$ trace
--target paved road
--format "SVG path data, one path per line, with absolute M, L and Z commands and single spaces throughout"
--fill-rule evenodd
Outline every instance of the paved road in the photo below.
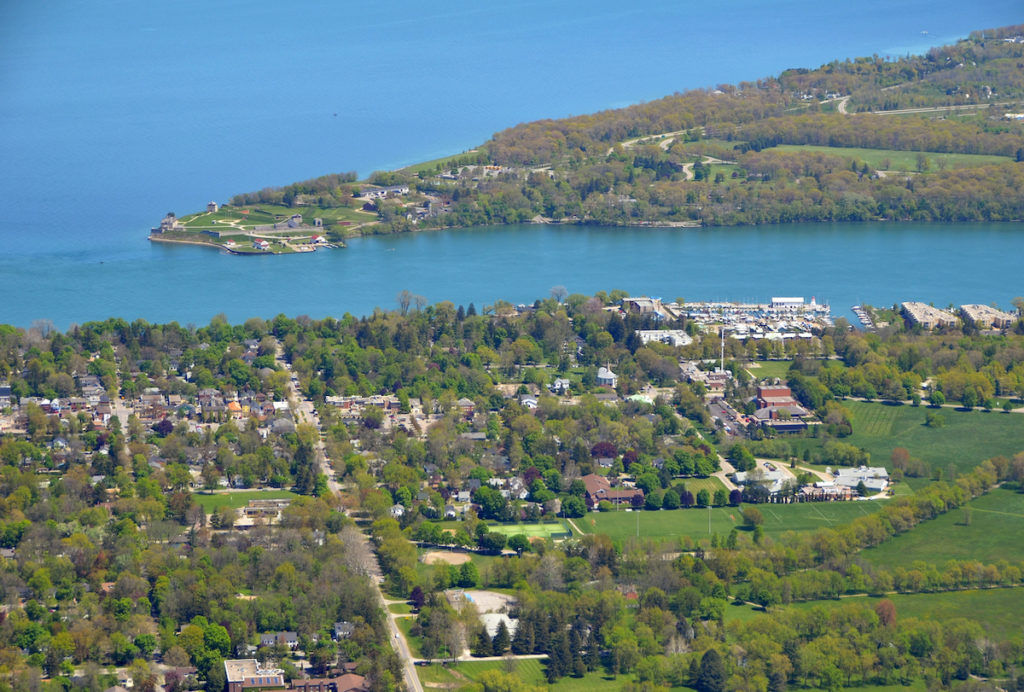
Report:
M 387 602 L 379 587 L 383 577 L 375 554 L 370 546 L 368 537 L 362 532 L 358 532 L 358 537 L 363 543 L 362 547 L 372 558 L 366 570 L 376 593 L 381 607 L 386 614 L 389 639 L 402 660 L 403 666 L 403 673 L 406 689 L 412 692 L 424 692 L 416 671 L 415 662 L 404 636 L 400 632 L 395 619 L 388 609 Z M 297 422 L 312 424 L 318 432 L 316 447 L 317 457 L 321 472 L 327 477 L 330 491 L 337 494 L 342 491 L 341 485 L 336 481 L 333 470 L 329 465 L 323 440 L 320 419 L 312 402 L 302 396 L 297 387 L 297 382 L 292 374 L 289 380 L 289 401 Z M 284 358 L 283 350 L 278 345 L 277 354 L 277 363 L 291 374 L 290 366 Z

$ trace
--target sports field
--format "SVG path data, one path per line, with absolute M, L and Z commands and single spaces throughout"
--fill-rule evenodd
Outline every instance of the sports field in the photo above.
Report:
M 207 513 L 225 506 L 240 508 L 246 506 L 251 499 L 281 499 L 299 497 L 294 493 L 288 490 L 274 489 L 267 490 L 251 490 L 232 492 L 223 492 L 211 494 L 197 493 L 192 495 L 195 500 Z
M 888 466 L 894 447 L 907 448 L 912 456 L 922 459 L 934 469 L 945 471 L 951 463 L 961 473 L 969 471 L 982 461 L 997 455 L 1011 457 L 1024 449 L 1024 417 L 1020 414 L 1008 414 L 1001 412 L 965 411 L 949 408 L 931 409 L 924 406 L 896 405 L 843 400 L 842 405 L 850 411 L 854 432 L 843 441 L 862 448 L 871 454 L 871 464 Z M 798 453 L 807 447 L 812 449 L 822 446 L 823 440 L 813 438 L 792 438 L 790 442 Z M 944 420 L 943 427 L 931 428 L 923 425 L 928 411 L 937 412 Z
M 521 534 L 531 538 L 537 537 L 544 538 L 555 538 L 568 537 L 571 533 L 569 527 L 564 523 L 560 521 L 553 523 L 511 524 L 488 524 L 489 531 L 510 536 Z
M 768 378 L 778 378 L 785 379 L 792 364 L 791 360 L 779 360 L 777 361 L 756 361 L 748 365 L 746 369 L 751 376 L 760 380 Z
M 955 509 L 933 520 L 923 522 L 905 534 L 899 535 L 877 547 L 863 551 L 859 557 L 881 567 L 911 566 L 915 561 L 924 561 L 941 567 L 947 560 L 977 560 L 984 563 L 1006 560 L 1014 563 L 1024 559 L 1024 495 L 1010 490 L 996 489 L 968 503 L 967 509 Z M 968 512 L 970 517 L 969 526 L 964 522 Z
M 616 541 L 633 536 L 660 539 L 668 539 L 684 536 L 702 538 L 715 533 L 722 535 L 743 524 L 742 507 L 717 507 L 710 510 L 697 508 L 674 510 L 592 513 L 573 521 L 585 532 L 606 534 Z M 870 514 L 881 506 L 877 501 L 756 505 L 764 517 L 763 530 L 768 535 L 780 535 L 788 531 L 803 532 L 842 525 L 858 517 Z

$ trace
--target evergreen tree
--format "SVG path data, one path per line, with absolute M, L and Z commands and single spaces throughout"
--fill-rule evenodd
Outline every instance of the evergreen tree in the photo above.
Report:
M 698 677 L 695 686 L 698 692 L 723 692 L 726 688 L 726 675 L 725 668 L 720 655 L 715 649 L 709 649 L 703 656 L 700 663 Z
M 486 629 L 486 628 L 481 628 L 474 645 L 473 655 L 480 657 L 490 656 L 494 655 L 493 642 Z
M 504 620 L 499 623 L 497 631 L 492 641 L 492 655 L 504 655 L 509 647 L 511 639 L 508 629 Z

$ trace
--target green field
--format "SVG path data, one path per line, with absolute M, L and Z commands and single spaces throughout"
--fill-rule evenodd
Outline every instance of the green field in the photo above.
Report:
M 507 672 L 505 661 L 471 661 L 458 663 L 452 666 L 442 666 L 438 664 L 417 668 L 420 681 L 428 688 L 444 688 L 457 690 L 470 687 L 484 671 L 495 670 Z M 621 689 L 624 683 L 632 679 L 633 676 L 609 677 L 599 670 L 580 678 L 566 677 L 547 687 L 555 692 L 597 692 Z M 547 685 L 543 659 L 521 659 L 514 662 L 511 674 L 527 685 Z
M 269 490 L 250 490 L 234 492 L 224 492 L 212 494 L 198 493 L 192 494 L 195 501 L 208 513 L 225 506 L 239 508 L 246 506 L 251 499 L 271 499 L 294 498 L 299 496 L 289 490 L 271 489 Z
M 608 534 L 615 541 L 638 535 L 643 538 L 668 539 L 684 536 L 699 538 L 708 537 L 710 517 L 710 532 L 724 535 L 743 524 L 740 507 L 719 507 L 710 509 L 689 509 L 652 511 L 592 513 L 574 521 L 584 532 Z M 779 535 L 788 531 L 802 532 L 845 524 L 860 516 L 868 515 L 881 506 L 873 502 L 837 502 L 772 505 L 757 505 L 764 518 L 763 529 L 767 535 Z
M 753 377 L 757 379 L 778 378 L 785 380 L 792 362 L 788 360 L 782 360 L 778 361 L 756 361 L 746 368 L 747 372 Z
M 885 596 L 895 604 L 898 619 L 911 618 L 934 620 L 943 620 L 962 618 L 978 622 L 994 640 L 1024 637 L 1024 591 L 1020 588 L 999 588 L 922 594 L 897 594 Z M 819 606 L 831 608 L 853 604 L 862 604 L 873 609 L 880 599 L 864 596 L 795 604 L 791 607 L 804 609 Z
M 395 619 L 395 623 L 405 639 L 409 647 L 411 655 L 415 658 L 421 657 L 420 650 L 422 642 L 422 637 L 414 637 L 410 635 L 410 631 L 416 620 L 416 617 L 400 617 Z
M 889 568 L 897 566 L 908 567 L 916 561 L 923 561 L 941 566 L 948 560 L 978 560 L 984 563 L 1006 560 L 1013 562 L 1024 560 L 1024 498 L 1024 494 L 1002 489 L 996 489 L 968 503 L 971 525 L 964 524 L 966 513 L 964 509 L 956 509 L 929 521 L 923 522 L 907 533 L 897 536 L 877 547 L 863 551 L 859 557 L 872 564 Z
M 872 169 L 883 170 L 917 171 L 917 158 L 919 153 L 924 153 L 929 162 L 929 170 L 936 171 L 944 164 L 948 169 L 1010 162 L 1014 160 L 1009 157 L 990 155 L 958 154 L 945 153 L 835 147 L 806 145 L 779 145 L 774 148 L 780 151 L 825 153 L 867 163 Z
M 509 536 L 522 534 L 530 538 L 536 537 L 545 538 L 556 538 L 567 537 L 571 535 L 571 529 L 564 523 L 560 521 L 552 523 L 512 524 L 489 524 L 488 528 L 490 532 L 500 533 Z
M 321 218 L 329 226 L 345 222 L 351 225 L 377 221 L 377 214 L 361 211 L 361 202 L 354 201 L 354 208 L 336 207 L 324 208 L 303 206 L 289 207 L 278 205 L 263 204 L 244 207 L 225 206 L 214 212 L 202 212 L 182 217 L 181 221 L 189 231 L 194 232 L 206 229 L 229 233 L 234 228 L 250 232 L 258 225 L 265 225 L 285 220 L 294 214 L 301 214 L 305 223 L 311 226 L 314 218 Z
M 402 169 L 401 172 L 409 174 L 419 174 L 420 172 L 433 173 L 439 164 L 442 170 L 449 168 L 463 158 L 472 156 L 477 152 L 462 152 L 464 153 L 439 158 L 415 164 Z
M 945 407 L 938 411 L 945 421 L 941 428 L 929 428 L 924 425 L 926 412 L 930 410 L 924 406 L 896 405 L 843 400 L 842 405 L 850 411 L 854 433 L 842 440 L 870 452 L 872 464 L 888 466 L 893 448 L 902 447 L 908 449 L 911 455 L 944 472 L 951 463 L 960 473 L 969 471 L 982 461 L 997 455 L 1011 457 L 1024 449 L 1024 419 L 1018 414 L 1006 414 L 1001 412 L 965 411 Z M 806 448 L 814 449 L 823 445 L 823 439 L 793 437 L 790 441 L 798 455 Z

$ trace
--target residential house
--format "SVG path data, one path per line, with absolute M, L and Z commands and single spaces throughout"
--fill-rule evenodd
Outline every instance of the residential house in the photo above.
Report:
M 355 630 L 355 626 L 354 623 L 346 621 L 340 621 L 334 623 L 332 635 L 333 639 L 338 640 L 347 639 L 352 636 Z
M 556 378 L 553 383 L 549 386 L 549 390 L 554 394 L 562 396 L 568 395 L 570 392 L 571 384 L 570 380 L 563 378 Z
M 588 474 L 581 479 L 586 489 L 585 499 L 589 509 L 595 510 L 601 501 L 607 501 L 617 505 L 629 505 L 633 502 L 633 498 L 637 497 L 642 500 L 644 496 L 643 491 L 637 488 L 623 488 L 613 489 L 607 478 L 596 474 Z
M 264 633 L 260 635 L 260 643 L 261 647 L 280 645 L 286 646 L 290 649 L 295 649 L 298 645 L 298 638 L 296 632 L 284 631 L 273 633 Z

